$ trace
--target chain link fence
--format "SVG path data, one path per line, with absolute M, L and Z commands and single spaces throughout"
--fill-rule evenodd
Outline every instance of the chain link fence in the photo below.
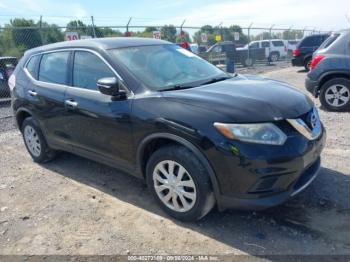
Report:
M 64 27 L 41 22 L 35 23 L 31 20 L 19 19 L 11 20 L 12 23 L 0 28 L 0 101 L 9 100 L 10 93 L 7 82 L 17 63 L 26 50 L 43 45 L 68 40 L 107 37 L 127 37 L 131 36 L 144 37 L 160 37 L 161 39 L 180 44 L 186 42 L 190 43 L 188 47 L 193 51 L 214 64 L 225 68 L 227 57 L 226 47 L 234 44 L 236 49 L 234 61 L 237 67 L 257 65 L 280 61 L 288 62 L 296 45 L 297 41 L 307 34 L 318 33 L 322 31 L 295 29 L 274 28 L 244 27 L 237 26 L 225 27 L 219 26 L 213 27 L 208 25 L 200 27 L 182 26 L 178 27 L 170 25 L 162 26 L 129 26 L 129 22 L 126 26 L 102 26 L 87 25 L 78 20 L 71 21 Z M 277 47 L 270 43 L 269 46 L 266 46 L 269 41 L 265 41 L 265 46 L 261 46 L 261 40 L 268 40 L 270 39 L 276 39 Z

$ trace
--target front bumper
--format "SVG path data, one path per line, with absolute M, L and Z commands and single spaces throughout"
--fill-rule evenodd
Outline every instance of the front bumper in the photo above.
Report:
M 220 192 L 216 197 L 218 203 L 219 209 L 233 208 L 255 210 L 260 210 L 279 205 L 303 190 L 317 177 L 320 167 L 320 154 L 325 145 L 326 135 L 324 128 L 322 134 L 317 140 L 310 141 L 298 134 L 290 135 L 284 146 L 269 146 L 238 143 L 239 142 L 232 143 L 225 149 L 221 148 L 219 153 L 212 152 L 210 157 L 212 165 L 217 176 Z
M 318 81 L 312 80 L 308 75 L 305 80 L 305 86 L 308 91 L 315 97 L 319 96 L 318 95 L 318 89 L 319 91 L 318 85 Z

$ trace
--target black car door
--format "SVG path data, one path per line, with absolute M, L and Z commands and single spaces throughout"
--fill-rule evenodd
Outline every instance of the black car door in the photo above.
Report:
M 85 50 L 76 50 L 73 55 L 72 60 L 71 87 L 67 88 L 65 99 L 66 114 L 65 121 L 66 124 L 65 131 L 69 138 L 72 146 L 82 154 L 88 157 L 95 157 L 105 161 L 112 161 L 121 167 L 130 168 L 129 164 L 131 155 L 130 150 L 132 139 L 129 115 L 131 107 L 131 99 L 116 100 L 112 100 L 113 97 L 100 93 L 97 87 L 97 80 L 104 77 L 119 77 L 114 70 L 97 52 Z
M 39 122 L 47 140 L 51 145 L 64 143 L 66 139 L 63 132 L 64 124 L 65 123 L 64 118 L 65 111 L 64 102 L 64 94 L 67 87 L 68 67 L 68 63 L 70 55 L 70 51 L 54 51 L 34 56 L 30 59 L 25 69 L 27 75 L 30 79 L 26 87 L 25 92 L 26 101 L 28 101 L 28 108 L 34 113 L 36 118 Z M 41 62 L 36 66 L 38 60 Z

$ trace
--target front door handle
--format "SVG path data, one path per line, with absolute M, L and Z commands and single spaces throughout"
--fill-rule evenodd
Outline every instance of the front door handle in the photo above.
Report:
M 33 91 L 34 90 L 29 90 L 28 93 L 30 96 L 37 96 L 37 92 Z
M 67 100 L 66 99 L 65 104 L 68 108 L 73 109 L 77 107 L 78 105 L 79 104 L 75 101 L 70 99 L 71 100 Z

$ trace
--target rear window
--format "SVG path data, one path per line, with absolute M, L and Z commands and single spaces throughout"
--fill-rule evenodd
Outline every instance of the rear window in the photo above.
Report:
M 59 52 L 56 52 L 45 54 L 42 57 L 40 65 L 39 74 L 39 80 L 42 81 L 51 83 L 62 84 L 66 84 L 68 65 L 69 52 L 63 51 Z
M 300 42 L 300 46 L 310 47 L 319 46 L 322 42 L 322 37 L 320 36 L 309 36 L 307 37 L 303 40 Z
M 320 49 L 324 49 L 330 46 L 340 35 L 341 34 L 334 34 L 332 35 L 325 40 L 320 47 Z
M 279 47 L 284 46 L 284 45 L 283 41 L 272 41 L 272 43 L 275 47 Z

